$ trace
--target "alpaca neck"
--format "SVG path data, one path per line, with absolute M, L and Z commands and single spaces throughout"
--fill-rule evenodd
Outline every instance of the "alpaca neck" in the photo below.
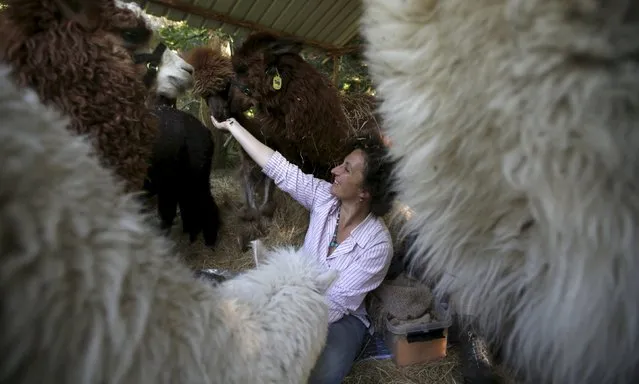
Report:
M 173 99 L 162 95 L 158 95 L 156 98 L 156 102 L 155 100 L 157 106 L 167 106 L 171 107 L 176 108 L 176 100 L 174 97 Z

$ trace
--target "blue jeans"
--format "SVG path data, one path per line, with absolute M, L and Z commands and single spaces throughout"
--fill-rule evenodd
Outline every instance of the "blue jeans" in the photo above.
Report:
M 345 315 L 343 318 L 329 325 L 327 340 L 325 347 L 311 373 L 308 384 L 340 384 L 350 371 L 356 359 L 359 354 L 366 336 L 367 328 L 357 317 L 350 315 Z

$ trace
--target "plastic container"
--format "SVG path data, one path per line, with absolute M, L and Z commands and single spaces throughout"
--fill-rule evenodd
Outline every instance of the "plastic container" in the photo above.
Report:
M 393 325 L 387 317 L 385 321 L 386 328 L 385 333 L 386 342 L 393 355 L 393 361 L 398 367 L 422 363 L 442 358 L 446 356 L 448 327 L 452 326 L 452 318 L 447 303 L 439 302 L 434 309 L 437 317 L 440 320 L 427 323 L 413 323 L 407 322 L 403 324 Z

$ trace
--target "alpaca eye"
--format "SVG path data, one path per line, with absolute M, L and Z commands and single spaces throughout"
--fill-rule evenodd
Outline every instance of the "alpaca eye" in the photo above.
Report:
M 142 44 L 146 42 L 150 35 L 150 32 L 145 28 L 130 28 L 128 29 L 123 29 L 121 32 L 121 36 L 127 43 L 134 44 Z
M 122 37 L 126 40 L 130 42 L 134 42 L 136 40 L 136 36 L 135 32 L 131 31 L 123 31 L 122 33 Z

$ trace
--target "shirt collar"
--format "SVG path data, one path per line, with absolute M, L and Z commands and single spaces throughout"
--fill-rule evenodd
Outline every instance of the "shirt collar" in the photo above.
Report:
M 369 239 L 364 236 L 365 231 L 363 231 L 363 227 L 367 225 L 370 220 L 376 219 L 370 211 L 366 218 L 354 228 L 350 235 L 356 243 L 358 245 L 361 247 L 365 247 Z M 329 211 L 329 215 L 337 215 L 340 204 L 339 199 L 336 199 Z

